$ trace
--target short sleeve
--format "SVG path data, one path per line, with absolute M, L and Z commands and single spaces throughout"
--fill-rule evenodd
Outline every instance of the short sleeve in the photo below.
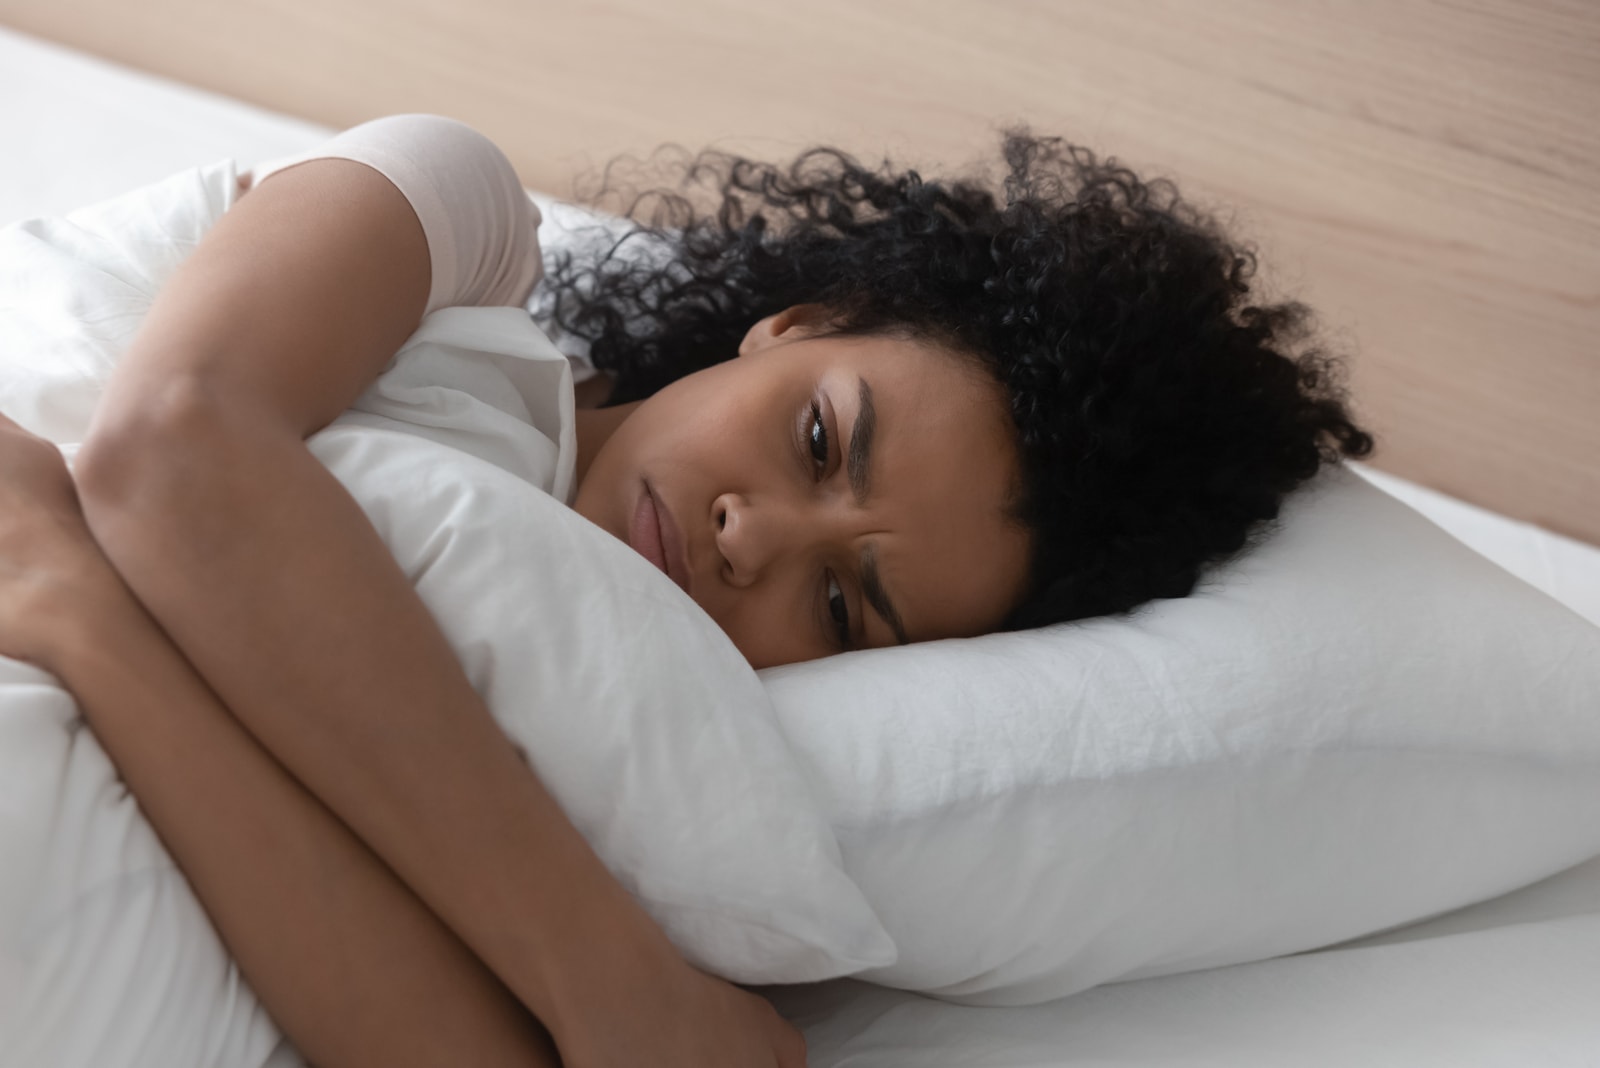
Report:
M 543 270 L 537 235 L 540 215 L 503 152 L 484 135 L 456 120 L 430 115 L 398 115 L 371 121 L 347 130 L 314 150 L 259 165 L 254 171 L 255 185 L 277 172 L 316 158 L 344 158 L 368 165 L 389 179 L 408 200 L 422 225 L 429 250 L 432 273 L 426 314 L 450 305 L 513 306 L 525 304 Z

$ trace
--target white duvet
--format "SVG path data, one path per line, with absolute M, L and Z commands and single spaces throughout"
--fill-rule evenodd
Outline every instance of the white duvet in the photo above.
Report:
M 859 891 L 841 870 L 836 842 L 777 730 L 763 687 L 733 647 L 665 575 L 561 504 L 572 479 L 572 403 L 569 365 L 519 308 L 444 309 L 429 317 L 355 409 L 311 441 L 313 450 L 353 492 L 430 607 L 493 712 L 594 847 L 693 961 L 742 982 L 792 982 L 827 978 L 893 962 L 895 949 Z M 229 960 L 202 910 L 65 692 L 46 673 L 0 657 L 0 1067 L 262 1065 L 281 1037 Z M 0 408 L 33 431 L 62 443 L 80 441 L 105 378 L 162 282 L 233 200 L 234 167 L 226 163 L 195 170 L 68 218 L 0 230 Z

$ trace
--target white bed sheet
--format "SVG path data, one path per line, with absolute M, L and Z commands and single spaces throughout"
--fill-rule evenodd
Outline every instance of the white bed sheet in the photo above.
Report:
M 804 1027 L 815 1068 L 897 1068 L 982 1065 L 1009 1068 L 1334 1066 L 1600 1066 L 1600 863 L 1599 859 L 1519 892 L 1438 918 L 1329 949 L 1261 963 L 1104 987 L 1054 1004 L 1022 1009 L 969 1009 L 848 981 L 772 992 L 782 1009 Z M 58 214 L 198 164 L 232 156 L 245 166 L 312 147 L 331 130 L 118 67 L 0 27 L 0 223 L 35 215 Z M 1600 550 L 1464 504 L 1370 470 L 1368 476 L 1482 553 L 1600 624 Z M 297 1063 L 285 1048 L 280 1063 Z

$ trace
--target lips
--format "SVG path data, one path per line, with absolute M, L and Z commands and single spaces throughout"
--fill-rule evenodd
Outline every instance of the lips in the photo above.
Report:
M 669 511 L 655 496 L 648 483 L 644 483 L 629 526 L 629 545 L 666 574 L 687 593 L 689 589 L 687 561 L 683 553 L 681 535 Z

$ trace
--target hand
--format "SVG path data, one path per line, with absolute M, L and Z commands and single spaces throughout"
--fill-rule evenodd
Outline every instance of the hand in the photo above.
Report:
M 556 1039 L 565 1068 L 806 1068 L 805 1040 L 764 998 L 685 966 L 691 974 L 668 996 L 622 1009 L 595 1033 Z
M 110 597 L 131 596 L 96 544 L 84 520 L 72 477 L 58 449 L 0 414 L 0 653 L 61 674 L 60 660 L 71 645 L 78 625 L 93 618 Z
M 547 1020 L 566 1068 L 806 1068 L 804 1038 L 765 999 L 697 969 L 685 962 L 666 939 L 655 932 L 642 959 L 626 967 L 596 965 L 593 975 L 604 976 L 601 987 L 593 986 L 584 975 L 571 975 L 572 985 L 567 988 L 568 1003 L 577 1014 Z

